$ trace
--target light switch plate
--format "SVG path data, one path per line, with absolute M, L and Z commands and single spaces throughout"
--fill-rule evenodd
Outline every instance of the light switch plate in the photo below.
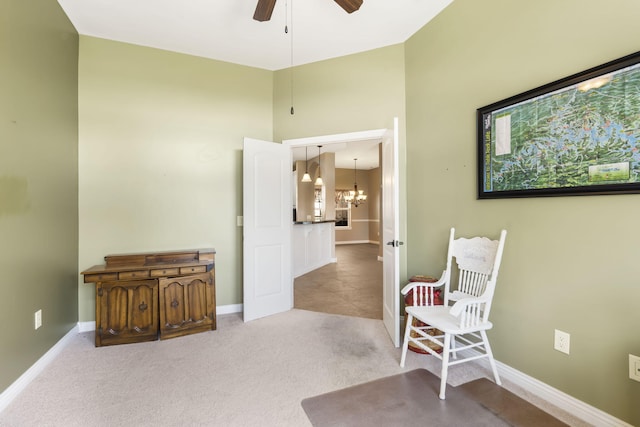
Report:
M 39 329 L 42 325 L 42 311 L 41 309 L 37 311 L 36 311 L 34 315 L 34 329 Z
M 556 329 L 554 336 L 554 349 L 558 351 L 562 352 L 566 354 L 570 354 L 570 334 Z
M 630 379 L 640 382 L 640 357 L 629 354 L 629 375 Z

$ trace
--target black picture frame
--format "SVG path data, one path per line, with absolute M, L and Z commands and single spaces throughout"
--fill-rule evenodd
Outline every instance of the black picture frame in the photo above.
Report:
M 640 193 L 640 51 L 477 109 L 478 199 L 615 194 Z

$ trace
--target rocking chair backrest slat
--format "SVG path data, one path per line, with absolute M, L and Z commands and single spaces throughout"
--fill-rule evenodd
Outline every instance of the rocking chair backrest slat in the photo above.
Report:
M 474 296 L 479 296 L 485 291 L 486 283 L 489 277 L 488 275 L 472 271 L 466 270 L 460 270 L 459 273 L 458 290 L 466 294 Z

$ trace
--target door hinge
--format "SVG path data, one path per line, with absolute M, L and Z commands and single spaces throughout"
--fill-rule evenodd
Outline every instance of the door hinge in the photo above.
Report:
M 404 244 L 404 242 L 396 240 L 393 240 L 388 242 L 385 244 L 388 245 L 395 247 L 398 247 Z
M 99 297 L 103 296 L 103 288 L 99 288 L 98 291 L 98 296 L 101 296 Z

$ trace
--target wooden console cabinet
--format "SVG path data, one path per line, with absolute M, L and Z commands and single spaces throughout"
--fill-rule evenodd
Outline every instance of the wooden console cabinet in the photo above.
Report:
M 96 320 L 95 345 L 99 346 L 147 341 L 169 338 L 216 329 L 215 278 L 215 249 L 104 256 L 107 264 L 94 266 L 82 272 L 85 283 L 96 283 Z

